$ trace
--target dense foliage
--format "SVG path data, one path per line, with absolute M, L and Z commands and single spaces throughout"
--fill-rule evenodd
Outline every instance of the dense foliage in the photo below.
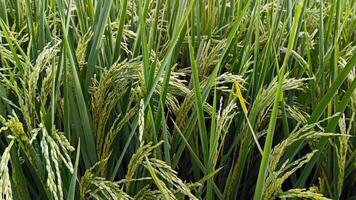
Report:
M 356 127 L 355 123 L 356 103 L 356 2 L 352 0 L 44 0 L 0 0 L 0 199 L 232 199 L 356 199 Z

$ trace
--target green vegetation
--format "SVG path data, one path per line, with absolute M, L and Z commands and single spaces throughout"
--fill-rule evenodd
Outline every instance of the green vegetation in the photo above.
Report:
M 0 0 L 0 199 L 149 199 L 253 199 L 257 200 L 266 199 L 356 199 L 356 43 L 356 0 L 125 0 Z

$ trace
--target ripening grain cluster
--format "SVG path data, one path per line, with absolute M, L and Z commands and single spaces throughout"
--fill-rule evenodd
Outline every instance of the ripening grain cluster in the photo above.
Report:
M 208 200 L 270 200 L 275 199 L 356 200 L 356 0 L 0 0 L 0 199 L 9 200 L 172 200 L 197 199 Z

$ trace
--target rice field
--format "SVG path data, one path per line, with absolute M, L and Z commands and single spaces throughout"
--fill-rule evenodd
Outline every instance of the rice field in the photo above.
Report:
M 0 0 L 0 199 L 30 200 L 119 199 L 127 200 L 216 199 L 234 200 L 239 199 L 269 200 L 273 199 L 356 200 L 356 1 L 351 0 Z

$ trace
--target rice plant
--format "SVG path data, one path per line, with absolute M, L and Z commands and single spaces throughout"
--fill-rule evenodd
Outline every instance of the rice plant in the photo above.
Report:
M 356 2 L 352 0 L 100 0 L 0 0 L 0 199 L 128 199 L 208 199 L 267 199 L 356 199 L 356 89 Z

